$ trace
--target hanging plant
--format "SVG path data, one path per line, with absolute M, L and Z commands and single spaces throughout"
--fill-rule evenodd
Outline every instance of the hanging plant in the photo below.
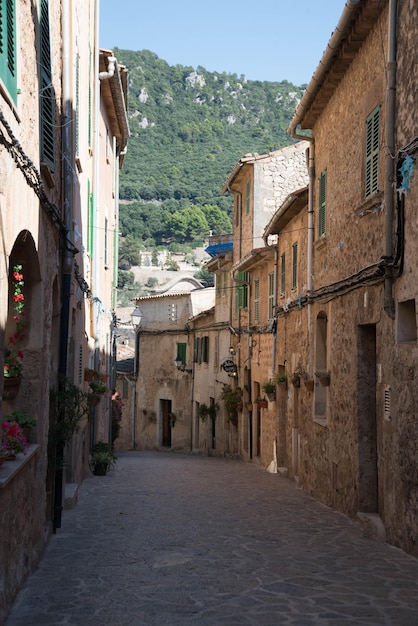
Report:
M 17 378 L 21 376 L 23 369 L 23 354 L 21 346 L 25 336 L 24 332 L 26 327 L 24 316 L 24 307 L 25 301 L 23 292 L 24 282 L 21 263 L 13 265 L 13 291 L 14 313 L 13 318 L 15 322 L 15 333 L 9 337 L 5 350 L 4 363 L 4 378 Z

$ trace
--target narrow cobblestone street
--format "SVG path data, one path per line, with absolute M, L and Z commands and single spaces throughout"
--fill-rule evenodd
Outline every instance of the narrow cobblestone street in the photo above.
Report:
M 132 452 L 119 454 L 115 469 L 106 476 L 87 478 L 80 489 L 78 506 L 63 515 L 62 528 L 52 537 L 40 566 L 21 590 L 6 626 L 120 626 L 247 625 L 258 626 L 365 625 L 416 626 L 418 622 L 418 561 L 394 547 L 363 538 L 362 530 L 356 523 L 316 502 L 287 479 L 238 461 L 177 454 Z

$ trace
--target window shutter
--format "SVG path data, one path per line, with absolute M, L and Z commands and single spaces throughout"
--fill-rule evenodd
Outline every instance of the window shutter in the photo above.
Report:
M 296 289 L 297 287 L 297 268 L 298 256 L 297 251 L 298 253 L 297 247 L 298 249 L 297 243 L 292 244 L 292 289 Z
M 318 233 L 319 237 L 325 236 L 326 230 L 326 170 L 321 173 L 319 180 L 319 218 Z
M 41 52 L 40 56 L 41 60 L 40 77 L 41 86 L 40 99 L 41 129 L 41 162 L 46 163 L 51 171 L 55 171 L 54 146 L 54 110 L 55 102 L 54 91 L 52 85 L 51 58 L 50 49 L 50 33 L 48 0 L 41 0 L 40 30 L 41 38 Z
M 268 316 L 269 320 L 273 319 L 274 315 L 274 287 L 275 283 L 274 276 L 274 272 L 270 272 L 272 273 L 269 273 L 268 282 L 268 286 L 269 290 L 268 295 Z
M 257 323 L 259 322 L 259 279 L 254 280 L 254 322 Z
M 10 95 L 15 103 L 17 102 L 17 83 L 16 60 L 16 13 L 15 0 L 0 0 L 0 75 Z
M 365 182 L 365 198 L 369 197 L 378 191 L 378 176 L 379 154 L 379 138 L 380 116 L 380 108 L 378 105 L 366 120 L 366 149 Z
M 281 295 L 284 295 L 286 291 L 286 260 L 285 253 L 282 253 L 281 258 Z
M 199 345 L 199 338 L 195 338 L 194 341 L 194 354 L 193 359 L 194 363 L 198 363 Z
M 249 215 L 250 211 L 250 195 L 251 187 L 249 179 L 246 183 L 246 215 Z
M 182 364 L 182 365 L 186 365 L 186 343 L 177 343 L 177 357 L 181 360 Z

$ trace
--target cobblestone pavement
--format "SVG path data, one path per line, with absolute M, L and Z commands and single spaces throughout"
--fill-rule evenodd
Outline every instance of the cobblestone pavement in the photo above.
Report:
M 362 530 L 356 523 L 316 502 L 287 479 L 238 461 L 177 454 L 132 452 L 119 454 L 116 468 L 105 477 L 87 478 L 80 488 L 78 507 L 64 513 L 61 529 L 52 537 L 39 568 L 29 579 L 19 595 L 7 622 L 7 626 L 124 626 L 251 625 L 260 626 L 363 625 L 418 626 L 418 560 L 391 546 L 363 538 Z

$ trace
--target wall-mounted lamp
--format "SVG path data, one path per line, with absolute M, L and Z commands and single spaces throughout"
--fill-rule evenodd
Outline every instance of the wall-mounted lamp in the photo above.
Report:
M 174 362 L 177 369 L 178 370 L 183 372 L 192 373 L 192 369 L 186 369 L 185 365 L 184 365 L 182 360 L 178 355 Z
M 229 349 L 229 354 L 231 355 L 235 355 L 236 353 L 235 348 L 232 346 L 230 346 Z
M 141 324 L 142 318 L 142 313 L 139 308 L 137 305 L 131 315 L 131 320 L 132 324 L 136 331 L 137 328 L 138 329 Z

